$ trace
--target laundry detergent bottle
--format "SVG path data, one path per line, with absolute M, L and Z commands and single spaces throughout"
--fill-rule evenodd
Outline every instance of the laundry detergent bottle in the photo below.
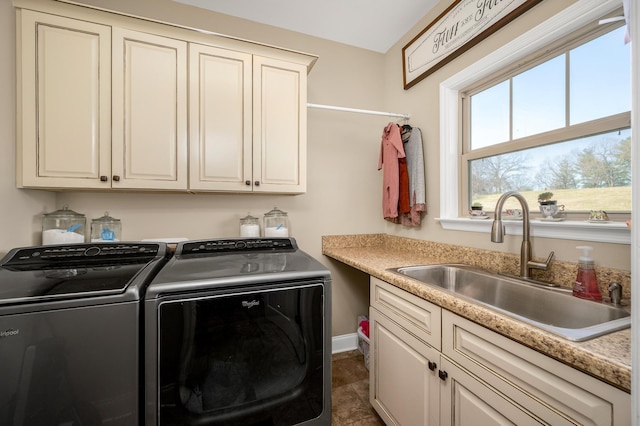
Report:
M 602 297 L 598 285 L 593 258 L 589 255 L 593 247 L 587 246 L 577 246 L 576 248 L 583 251 L 583 255 L 579 257 L 578 270 L 576 279 L 573 288 L 573 295 L 580 298 L 597 301 L 601 301 Z

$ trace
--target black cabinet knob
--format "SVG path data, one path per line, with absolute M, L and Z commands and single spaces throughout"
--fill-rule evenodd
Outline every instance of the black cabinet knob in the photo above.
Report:
M 114 175 L 112 179 L 117 182 L 120 181 L 120 176 L 116 175 Z
M 436 367 L 437 369 L 437 364 L 435 362 L 429 361 L 428 362 L 428 367 L 431 371 L 435 371 Z
M 254 184 L 256 186 L 260 186 L 260 182 L 259 181 L 255 181 Z
M 448 376 L 447 372 L 442 370 L 441 369 L 438 373 L 439 377 L 442 381 L 445 381 Z
M 100 177 L 100 181 L 102 182 L 106 182 L 108 181 L 108 177 L 103 175 L 101 176 Z
M 251 185 L 251 181 L 250 180 L 246 180 L 245 183 L 246 186 L 250 186 Z

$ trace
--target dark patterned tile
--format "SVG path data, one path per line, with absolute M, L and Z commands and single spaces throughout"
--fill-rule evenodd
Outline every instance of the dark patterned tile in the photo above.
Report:
M 353 383 L 352 382 L 352 386 L 356 392 L 362 400 L 368 403 L 369 399 L 369 380 L 367 377 L 366 379 Z
M 383 422 L 369 403 L 369 372 L 364 366 L 364 356 L 357 351 L 352 351 L 333 355 L 332 360 L 332 426 L 384 426 Z
M 363 380 L 368 378 L 368 371 L 364 365 L 364 357 L 359 352 L 355 355 L 350 357 L 335 359 L 332 364 L 332 386 L 337 387 Z
M 358 356 L 362 356 L 362 354 L 357 350 L 351 350 L 353 351 L 339 352 L 341 353 L 332 354 L 332 361 L 335 361 L 347 358 L 357 357 Z
M 355 409 L 368 408 L 368 401 L 364 401 L 358 393 L 353 387 L 353 385 L 346 385 L 332 389 L 332 410 L 335 412 L 339 412 L 353 410 Z

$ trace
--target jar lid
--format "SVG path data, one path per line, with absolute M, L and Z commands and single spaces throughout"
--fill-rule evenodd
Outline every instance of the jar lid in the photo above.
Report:
M 246 222 L 258 221 L 258 218 L 250 215 L 250 213 L 248 213 L 247 216 L 244 217 L 240 219 L 241 221 Z
M 99 222 L 109 223 L 120 222 L 120 219 L 117 219 L 110 216 L 108 211 L 105 211 L 104 216 L 92 220 L 92 222 L 101 223 Z
M 67 218 L 84 219 L 86 215 L 81 214 L 69 209 L 67 204 L 60 209 L 50 213 L 45 213 L 44 216 L 48 218 Z
M 265 217 L 270 216 L 268 217 L 277 216 L 287 216 L 287 213 L 281 210 L 280 210 L 276 207 L 275 206 L 272 210 L 266 213 L 265 212 Z

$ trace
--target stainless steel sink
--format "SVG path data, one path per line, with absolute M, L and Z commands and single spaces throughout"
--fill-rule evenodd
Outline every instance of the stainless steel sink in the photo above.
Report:
M 409 277 L 456 294 L 460 297 L 489 307 L 510 316 L 570 340 L 582 341 L 630 327 L 631 320 L 630 313 L 623 309 L 611 305 L 580 299 L 572 296 L 570 289 L 548 288 L 519 279 L 495 274 L 470 266 L 450 264 L 438 264 L 436 265 L 413 266 L 389 269 L 389 271 Z

